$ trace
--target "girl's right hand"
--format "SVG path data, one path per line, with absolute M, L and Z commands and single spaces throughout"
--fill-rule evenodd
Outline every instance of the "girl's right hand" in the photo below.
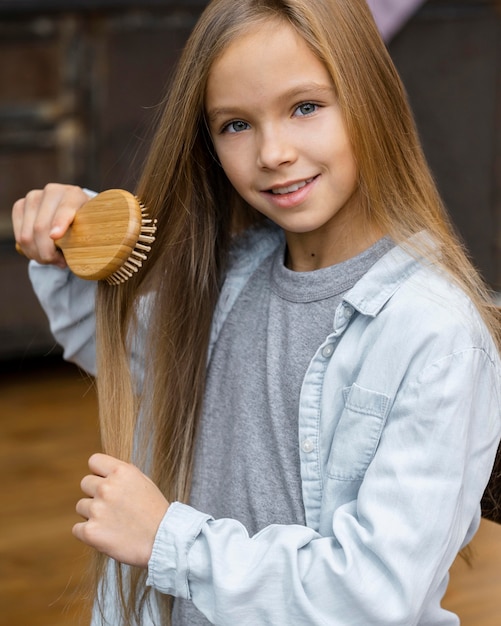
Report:
M 64 268 L 66 264 L 63 254 L 56 248 L 55 241 L 62 237 L 72 222 L 78 209 L 90 198 L 79 186 L 51 183 L 42 190 L 31 190 L 25 197 L 18 200 L 14 203 L 12 211 L 12 219 L 15 239 L 18 247 L 24 255 L 43 264 L 51 264 Z

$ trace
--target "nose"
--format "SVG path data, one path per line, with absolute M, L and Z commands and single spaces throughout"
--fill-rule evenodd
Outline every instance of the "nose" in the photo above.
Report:
M 275 169 L 281 166 L 292 163 L 297 159 L 297 151 L 294 141 L 294 137 L 289 131 L 279 124 L 271 124 L 262 129 L 258 136 L 258 164 L 261 169 Z

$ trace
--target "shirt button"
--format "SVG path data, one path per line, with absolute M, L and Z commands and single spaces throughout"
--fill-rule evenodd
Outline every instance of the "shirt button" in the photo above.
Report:
M 303 441 L 302 446 L 302 450 L 306 453 L 311 453 L 314 449 L 315 448 L 314 444 L 311 440 L 311 439 L 308 438 Z
M 333 355 L 334 349 L 334 348 L 332 344 L 328 344 L 322 349 L 322 353 L 323 357 L 328 358 Z
M 344 316 L 347 320 L 348 319 L 352 316 L 353 312 L 353 310 L 351 306 L 345 305 L 344 310 Z

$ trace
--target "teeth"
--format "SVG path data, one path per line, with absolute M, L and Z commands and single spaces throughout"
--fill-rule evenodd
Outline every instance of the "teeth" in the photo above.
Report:
M 305 185 L 309 183 L 314 179 L 312 178 L 311 178 L 304 181 L 291 185 L 291 186 L 273 189 L 271 190 L 273 194 L 280 195 L 288 193 L 294 192 L 305 186 Z

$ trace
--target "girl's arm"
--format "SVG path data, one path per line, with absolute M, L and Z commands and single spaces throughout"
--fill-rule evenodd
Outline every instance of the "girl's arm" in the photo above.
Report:
M 29 271 L 34 290 L 49 319 L 51 330 L 57 341 L 64 347 L 64 358 L 74 362 L 89 372 L 95 375 L 95 357 L 94 284 L 77 278 L 68 270 L 63 255 L 56 247 L 54 241 L 62 236 L 72 222 L 77 211 L 89 198 L 93 194 L 76 186 L 51 183 L 41 190 L 33 190 L 14 204 L 12 212 L 13 229 L 17 244 L 25 255 L 31 260 Z
M 51 332 L 59 345 L 63 347 L 63 359 L 74 363 L 92 375 L 96 375 L 95 313 L 94 311 L 96 283 L 91 281 L 85 281 L 76 277 L 69 270 L 50 265 L 42 265 L 32 260 L 29 266 L 29 273 L 34 291 L 48 318 Z

